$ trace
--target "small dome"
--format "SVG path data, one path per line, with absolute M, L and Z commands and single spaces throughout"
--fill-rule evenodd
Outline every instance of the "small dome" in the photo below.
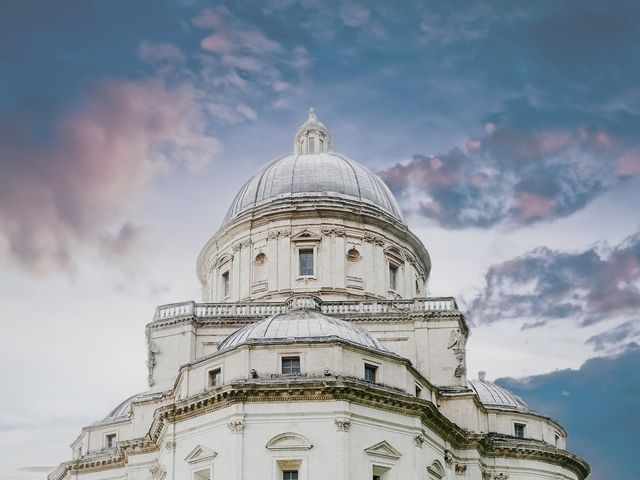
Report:
M 311 110 L 309 119 L 299 129 L 294 140 L 294 153 L 283 156 L 265 166 L 248 181 L 240 190 L 233 201 L 224 219 L 225 224 L 242 214 L 250 211 L 255 208 L 279 199 L 296 200 L 305 200 L 321 195 L 323 200 L 345 198 L 368 204 L 399 221 L 404 223 L 401 211 L 394 196 L 384 182 L 376 175 L 359 163 L 335 152 L 331 151 L 331 139 L 328 131 Z
M 324 315 L 317 311 L 311 310 L 293 310 L 288 312 L 274 315 L 240 329 L 229 336 L 219 344 L 218 350 L 224 350 L 248 343 L 280 343 L 284 341 L 288 341 L 340 339 L 353 344 L 386 352 L 389 352 L 380 342 L 364 329 L 352 323 Z
M 139 398 L 141 398 L 147 394 L 146 392 L 133 395 L 122 402 L 111 411 L 101 422 L 106 422 L 117 419 L 122 418 L 128 417 L 131 413 L 131 406 L 132 402 Z
M 482 404 L 489 408 L 497 408 L 510 409 L 528 412 L 532 411 L 528 405 L 518 396 L 506 389 L 492 382 L 484 380 L 469 380 L 470 386 L 478 396 Z

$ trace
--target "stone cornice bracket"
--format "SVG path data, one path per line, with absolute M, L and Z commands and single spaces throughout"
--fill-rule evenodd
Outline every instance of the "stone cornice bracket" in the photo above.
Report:
M 338 431 L 342 431 L 347 432 L 350 430 L 352 423 L 350 419 L 348 418 L 336 418 L 335 421 L 336 427 Z
M 426 440 L 426 437 L 421 433 L 422 434 L 417 434 L 414 438 L 415 443 L 416 447 L 422 448 L 423 445 Z
M 459 475 L 463 475 L 465 474 L 467 469 L 467 465 L 466 464 L 456 463 L 455 466 L 455 473 Z
M 233 420 L 229 422 L 228 422 L 227 426 L 232 433 L 243 433 L 245 424 L 243 420 Z

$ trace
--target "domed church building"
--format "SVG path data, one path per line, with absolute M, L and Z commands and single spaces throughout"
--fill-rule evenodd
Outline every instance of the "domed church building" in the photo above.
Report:
M 330 133 L 312 111 L 294 136 L 293 152 L 273 160 L 246 182 L 232 202 L 221 227 L 204 246 L 197 260 L 197 272 L 202 288 L 202 303 L 191 301 L 159 306 L 146 329 L 149 390 L 129 397 L 99 421 L 84 428 L 72 445 L 72 458 L 49 475 L 49 480 L 357 480 L 439 480 L 583 480 L 590 473 L 587 462 L 567 450 L 567 432 L 558 422 L 530 408 L 522 399 L 483 378 L 468 380 L 465 349 L 470 330 L 454 299 L 425 296 L 432 262 L 422 241 L 409 230 L 394 196 L 382 180 L 359 163 L 333 150 Z

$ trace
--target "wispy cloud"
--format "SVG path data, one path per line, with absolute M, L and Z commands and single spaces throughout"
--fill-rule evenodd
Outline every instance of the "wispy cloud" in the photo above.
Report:
M 85 244 L 95 244 L 103 238 L 103 230 L 123 212 L 128 202 L 137 197 L 154 177 L 178 165 L 197 171 L 214 158 L 220 147 L 219 142 L 205 131 L 205 118 L 197 99 L 197 92 L 190 83 L 170 87 L 157 77 L 140 80 L 105 79 L 97 82 L 87 91 L 82 104 L 57 120 L 50 140 L 41 140 L 25 125 L 17 125 L 7 119 L 0 126 L 0 158 L 3 174 L 0 178 L 0 242 L 4 256 L 33 272 L 72 268 L 75 250 Z
M 640 232 L 630 237 L 615 247 L 599 246 L 580 252 L 563 252 L 541 247 L 516 258 L 492 266 L 485 275 L 485 285 L 477 297 L 471 302 L 469 315 L 472 321 L 483 324 L 508 321 L 526 321 L 525 328 L 541 327 L 553 321 L 573 322 L 577 326 L 587 326 L 601 322 L 617 322 L 617 326 L 590 338 L 588 342 L 599 350 L 619 347 L 640 339 Z
M 508 226 L 512 227 L 565 217 L 583 208 L 595 198 L 632 177 L 640 176 L 640 160 L 634 141 L 621 132 L 618 137 L 619 125 L 602 126 L 603 122 L 584 114 L 540 109 L 521 99 L 507 103 L 502 112 L 488 116 L 482 135 L 468 138 L 464 146 L 434 156 L 416 155 L 408 164 L 397 164 L 380 173 L 409 213 L 430 218 L 447 228 Z M 574 117 L 570 120 L 562 119 L 568 113 Z M 633 120 L 640 125 L 640 118 Z

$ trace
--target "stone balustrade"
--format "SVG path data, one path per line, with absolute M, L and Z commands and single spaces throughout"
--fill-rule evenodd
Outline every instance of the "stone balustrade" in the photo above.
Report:
M 419 298 L 408 300 L 364 300 L 342 301 L 323 301 L 316 297 L 300 295 L 283 302 L 196 303 L 192 301 L 158 306 L 153 321 L 162 321 L 181 317 L 210 318 L 260 318 L 285 312 L 294 307 L 299 308 L 307 303 L 315 306 L 324 314 L 338 316 L 349 315 L 389 314 L 431 312 L 457 312 L 458 308 L 453 297 Z

